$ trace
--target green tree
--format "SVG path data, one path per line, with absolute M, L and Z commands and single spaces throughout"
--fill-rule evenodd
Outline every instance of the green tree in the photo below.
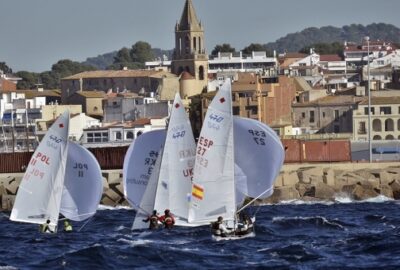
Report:
M 17 89 L 34 89 L 36 88 L 36 84 L 40 83 L 40 78 L 39 74 L 31 72 L 25 71 L 20 71 L 16 73 L 16 76 L 21 78 L 21 79 L 17 84 Z
M 130 49 L 129 49 L 125 47 L 119 50 L 114 58 L 114 64 L 117 63 L 127 63 L 132 62 L 132 59 L 130 55 Z
M 338 42 L 335 42 L 331 43 L 317 43 L 303 47 L 299 52 L 308 54 L 310 53 L 310 49 L 313 48 L 316 53 L 321 54 L 332 54 L 343 55 L 343 53 L 344 47 L 342 43 Z
M 0 62 L 0 70 L 4 72 L 6 74 L 10 74 L 12 73 L 12 69 L 4 62 Z
M 272 52 L 268 49 L 264 45 L 256 43 L 251 43 L 250 45 L 246 47 L 242 50 L 243 54 L 245 54 L 250 55 L 254 50 L 254 52 L 259 51 L 266 51 L 267 56 L 271 56 L 272 54 Z
M 231 47 L 231 45 L 226 43 L 225 43 L 221 45 L 216 45 L 213 50 L 212 49 L 211 55 L 215 55 L 214 56 L 218 55 L 219 52 L 224 53 L 222 52 L 227 52 L 234 53 L 236 51 L 235 48 Z
M 132 47 L 132 51 L 131 49 L 130 54 L 132 61 L 132 62 L 136 62 L 144 64 L 146 61 L 150 61 L 154 59 L 154 54 L 153 52 L 150 44 L 146 42 L 142 41 L 137 41 Z

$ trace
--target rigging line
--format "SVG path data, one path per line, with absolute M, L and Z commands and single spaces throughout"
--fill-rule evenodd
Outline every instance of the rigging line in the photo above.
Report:
M 142 211 L 146 214 L 150 216 L 152 215 L 147 211 L 134 203 L 128 198 L 125 199 L 136 209 L 134 210 L 140 210 Z
M 273 186 L 263 192 L 255 198 L 254 198 L 248 203 L 239 209 L 236 213 L 238 213 L 245 209 L 246 208 L 250 205 L 255 201 L 261 197 L 263 195 L 269 191 L 273 189 Z
M 79 233 L 83 228 L 85 226 L 92 220 L 93 216 L 87 220 L 78 230 Z

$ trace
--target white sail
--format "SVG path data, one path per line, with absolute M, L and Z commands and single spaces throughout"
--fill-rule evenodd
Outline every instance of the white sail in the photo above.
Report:
M 147 187 L 148 182 L 153 172 L 158 157 L 164 143 L 166 134 L 165 130 L 155 130 L 144 133 L 135 139 L 130 146 L 125 157 L 123 167 L 123 173 L 124 193 L 125 197 L 132 206 L 137 209 L 140 205 L 144 193 Z
M 235 193 L 233 143 L 233 133 L 231 85 L 228 79 L 216 94 L 208 108 L 198 142 L 197 147 L 192 189 L 192 195 L 189 214 L 189 221 L 194 223 L 210 221 L 215 221 L 219 215 L 230 220 L 234 219 L 236 210 Z
M 102 195 L 103 189 L 101 169 L 93 154 L 83 147 L 73 142 L 69 142 L 68 155 L 65 176 L 63 193 L 60 211 L 66 218 L 76 221 L 82 221 L 94 215 L 96 211 Z
M 19 187 L 15 202 L 11 214 L 10 219 L 14 221 L 42 224 L 46 222 L 46 220 L 50 220 L 50 225 L 55 227 L 58 222 L 59 213 L 64 181 L 64 177 L 67 159 L 68 143 L 69 115 L 69 111 L 65 111 L 54 123 L 47 132 L 32 157 Z
M 137 208 L 135 218 L 132 226 L 132 230 L 144 229 L 149 227 L 149 223 L 144 222 L 143 220 L 150 216 L 155 208 L 155 201 L 156 193 L 158 185 L 158 178 L 160 170 L 160 166 L 162 158 L 162 149 L 160 149 L 159 155 L 156 162 L 148 182 L 140 203 Z
M 247 185 L 241 188 L 242 192 L 246 195 L 253 198 L 265 198 L 270 196 L 273 192 L 273 184 L 281 169 L 284 159 L 284 150 L 280 140 L 275 131 L 266 125 L 258 121 L 248 118 L 234 117 L 234 131 L 235 153 L 235 162 L 242 170 L 246 178 Z
M 190 123 L 186 112 L 178 92 L 175 97 L 171 112 L 165 144 L 162 157 L 160 173 L 158 179 L 158 185 L 155 200 L 155 209 L 161 212 L 168 208 L 175 216 L 179 221 L 182 219 L 187 221 L 189 206 L 189 200 L 192 184 L 192 179 L 195 156 L 196 145 Z

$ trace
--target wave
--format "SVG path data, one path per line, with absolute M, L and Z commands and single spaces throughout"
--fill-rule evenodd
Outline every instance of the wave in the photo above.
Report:
M 119 210 L 121 209 L 132 210 L 133 208 L 129 206 L 120 206 L 118 205 L 114 207 L 115 206 L 111 206 L 105 205 L 100 204 L 97 209 L 98 210 Z
M 333 228 L 333 229 L 348 230 L 337 220 L 328 220 L 327 218 L 320 216 L 304 217 L 300 216 L 294 217 L 287 217 L 280 216 L 276 217 L 273 217 L 272 222 L 273 223 L 277 223 L 284 226 L 291 227 L 296 226 L 294 227 L 305 225 L 311 225 Z

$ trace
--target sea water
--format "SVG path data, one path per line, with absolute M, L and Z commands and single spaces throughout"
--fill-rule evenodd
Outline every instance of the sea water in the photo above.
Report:
M 354 202 L 347 198 L 339 198 L 334 202 L 313 202 L 289 201 L 278 204 L 252 208 L 251 211 L 257 212 L 256 237 L 230 241 L 212 241 L 209 227 L 185 228 L 181 227 L 167 230 L 133 232 L 130 230 L 135 211 L 128 208 L 115 208 L 101 207 L 94 217 L 87 222 L 74 223 L 74 233 L 40 234 L 36 225 L 10 222 L 6 212 L 0 215 L 0 269 L 30 269 L 35 268 L 58 269 L 125 269 L 129 268 L 156 269 L 234 269 L 238 268 L 285 269 L 400 269 L 400 202 L 381 197 L 362 202 Z

